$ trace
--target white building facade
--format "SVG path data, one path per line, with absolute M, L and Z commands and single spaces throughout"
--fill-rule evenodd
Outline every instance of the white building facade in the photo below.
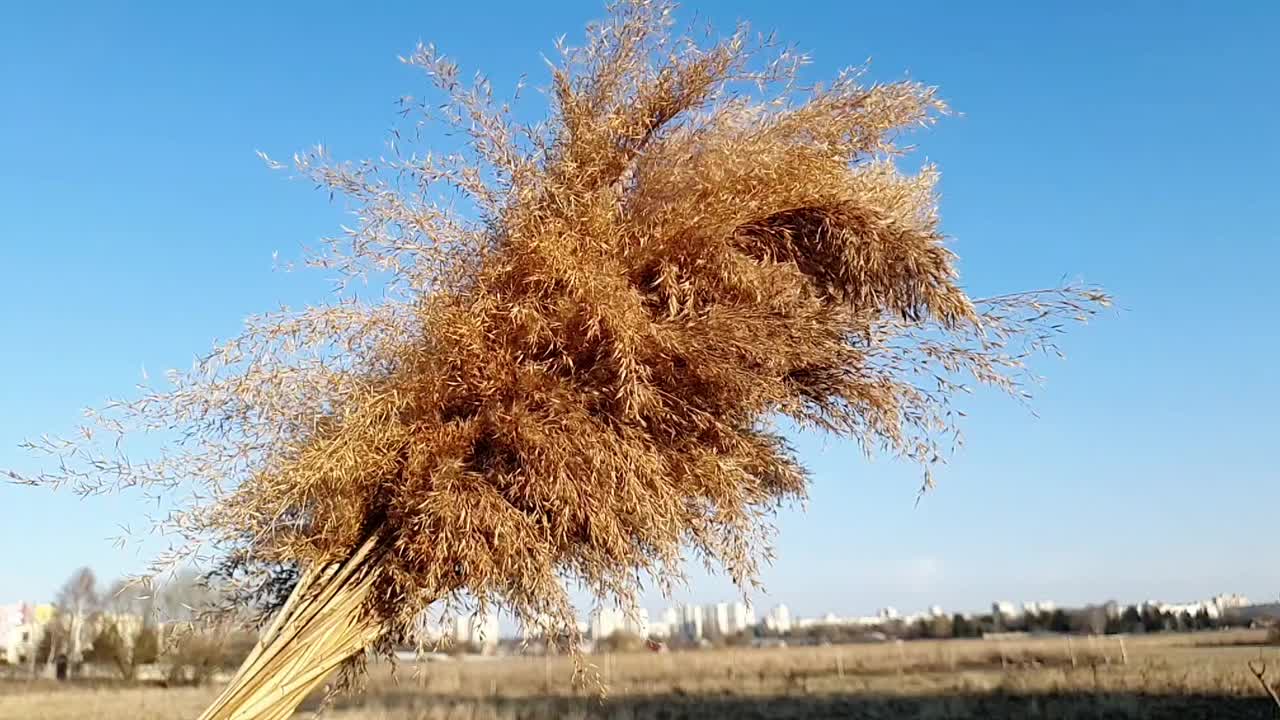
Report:
M 763 621 L 764 628 L 769 631 L 780 634 L 785 634 L 790 632 L 792 628 L 792 619 L 790 609 L 784 604 L 779 604 L 769 611 L 766 615 Z
M 617 607 L 603 607 L 594 609 L 591 615 L 590 622 L 590 636 L 592 640 L 597 641 L 608 638 L 619 632 L 624 632 L 644 638 L 650 637 L 650 626 L 648 610 L 644 608 L 636 608 L 633 612 L 629 613 Z

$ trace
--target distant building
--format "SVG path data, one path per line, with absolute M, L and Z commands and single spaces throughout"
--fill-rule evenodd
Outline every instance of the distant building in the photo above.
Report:
M 792 618 L 789 608 L 784 604 L 779 604 L 771 610 L 765 617 L 763 623 L 766 630 L 780 634 L 785 634 L 791 631 L 792 627 Z
M 728 611 L 728 622 L 726 634 L 736 634 L 748 630 L 756 625 L 756 615 L 753 606 L 749 603 L 739 602 L 730 603 Z
M 657 619 L 650 623 L 649 632 L 649 636 L 665 639 L 681 633 L 681 625 L 679 608 L 669 607 L 660 614 Z
M 997 617 L 1009 619 L 1017 618 L 1021 615 L 1017 607 L 1012 602 L 1006 601 L 998 601 L 993 603 L 992 608 L 992 614 Z
M 10 665 L 25 665 L 31 662 L 33 656 L 37 649 L 46 626 L 32 623 L 24 623 L 10 626 L 0 636 L 0 656 Z
M 590 616 L 590 636 L 592 640 L 598 641 L 609 637 L 623 629 L 625 622 L 625 617 L 621 609 L 614 607 L 600 607 L 593 610 Z
M 498 616 L 496 610 L 491 609 L 484 615 L 474 614 L 467 616 L 460 616 L 454 619 L 453 640 L 459 644 L 467 644 L 482 649 L 490 649 L 496 646 L 500 638 L 500 629 Z
M 146 623 L 146 618 L 140 615 L 125 613 L 101 613 L 92 617 L 89 626 L 91 636 L 95 636 L 105 628 L 108 623 L 113 624 L 121 635 L 128 642 L 140 632 Z
M 488 650 L 496 647 L 500 638 L 500 625 L 496 609 L 491 608 L 484 614 L 461 615 L 442 617 L 437 614 L 425 612 L 420 615 L 417 622 L 417 631 L 421 639 L 426 642 L 443 642 L 458 645 L 470 645 L 481 650 Z
M 704 621 L 706 634 L 713 636 L 723 636 L 732 635 L 745 631 L 755 625 L 755 613 L 751 604 L 740 601 L 724 602 L 704 607 Z
M 1057 608 L 1056 603 L 1049 601 L 1030 601 L 1023 604 L 1023 612 L 1029 616 L 1035 616 L 1047 613 L 1053 613 Z
M 47 626 L 54 616 L 54 608 L 50 605 L 35 605 L 24 603 L 8 603 L 0 606 L 0 658 L 12 665 L 25 664 L 30 661 L 36 650 Z
M 628 613 L 620 608 L 614 607 L 602 607 L 594 610 L 591 615 L 590 624 L 590 633 L 592 640 L 598 641 L 609 637 L 619 632 L 626 632 L 644 638 L 649 637 L 649 618 L 647 608 L 636 608 L 633 613 Z
M 11 632 L 14 628 L 27 624 L 27 606 L 23 603 L 8 603 L 0 606 L 0 642 L 8 644 Z
M 626 631 L 641 638 L 648 638 L 650 634 L 650 622 L 648 610 L 645 608 L 638 607 L 631 613 L 627 614 L 624 625 Z
M 875 616 L 847 617 L 838 616 L 831 612 L 816 618 L 793 618 L 793 627 L 804 629 L 813 627 L 836 626 L 858 627 L 863 628 L 879 626 L 900 617 L 893 608 L 885 608 Z
M 1150 601 L 1142 604 L 1138 609 L 1150 608 L 1162 613 L 1178 616 L 1185 614 L 1194 617 L 1204 612 L 1208 617 L 1218 619 L 1231 610 L 1237 610 L 1249 605 L 1248 599 L 1238 594 L 1221 594 L 1204 601 L 1184 603 L 1169 603 Z
M 46 603 L 45 604 L 29 605 L 25 605 L 28 613 L 24 622 L 40 625 L 45 625 L 52 621 L 56 613 L 56 609 L 54 605 Z
M 522 623 L 521 634 L 522 639 L 529 641 L 544 639 L 558 634 L 558 630 L 564 629 L 553 616 L 546 614 L 540 614 Z
M 727 634 L 726 629 L 729 623 L 728 603 L 717 603 L 713 605 L 709 605 L 704 608 L 704 619 L 705 631 L 708 636 L 715 637 L 722 636 Z
M 679 608 L 679 621 L 680 633 L 688 639 L 695 641 L 705 638 L 706 626 L 703 608 L 698 606 L 686 605 Z
M 1220 611 L 1243 608 L 1251 605 L 1250 601 L 1245 597 L 1235 593 L 1217 595 L 1209 600 L 1209 605 L 1215 607 Z

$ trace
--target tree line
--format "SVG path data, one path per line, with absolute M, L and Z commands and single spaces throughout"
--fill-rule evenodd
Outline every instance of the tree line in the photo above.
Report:
M 203 683 L 220 671 L 234 669 L 253 647 L 257 635 L 210 621 L 220 593 L 196 572 L 179 573 L 161 585 L 147 586 L 120 579 L 103 586 L 89 567 L 76 569 L 55 595 L 52 618 L 34 628 L 34 647 L 26 647 L 19 663 L 32 675 L 48 674 L 63 679 L 81 674 L 87 665 L 110 672 L 125 680 L 135 680 L 143 666 L 160 665 L 167 683 Z
M 1154 606 L 1127 606 L 1126 608 L 1095 606 L 1071 610 L 1059 609 L 1010 617 L 995 613 L 973 616 L 959 614 L 920 618 L 913 621 L 894 619 L 872 626 L 825 624 L 793 629 L 785 634 L 758 629 L 754 634 L 759 637 L 778 637 L 805 644 L 865 642 L 885 638 L 922 639 L 976 638 L 995 633 L 1014 632 L 1103 635 L 1193 631 L 1225 628 L 1248 627 L 1250 622 L 1231 609 L 1214 618 L 1203 608 L 1197 614 L 1164 612 Z

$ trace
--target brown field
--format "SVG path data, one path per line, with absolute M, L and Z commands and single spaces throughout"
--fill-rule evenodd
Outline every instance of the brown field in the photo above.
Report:
M 570 682 L 572 664 L 565 658 L 523 657 L 432 662 L 391 673 L 387 665 L 372 669 L 367 694 L 339 699 L 328 716 L 340 720 L 530 720 L 606 718 L 645 720 L 715 717 L 779 720 L 786 718 L 1269 718 L 1277 712 L 1247 666 L 1249 660 L 1268 659 L 1273 683 L 1280 679 L 1280 648 L 1264 646 L 1261 632 L 1212 633 L 1152 637 L 1104 638 L 921 641 L 893 644 L 591 656 L 610 688 L 607 698 Z M 65 685 L 11 681 L 0 685 L 0 720 L 171 720 L 195 718 L 217 689 Z

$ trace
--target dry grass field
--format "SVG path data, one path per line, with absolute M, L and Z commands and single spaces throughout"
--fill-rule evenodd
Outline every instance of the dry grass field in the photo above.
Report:
M 1268 659 L 1273 683 L 1280 679 L 1280 648 L 1263 646 L 1260 633 L 1238 632 L 1115 638 L 920 641 L 894 644 L 593 656 L 610 689 L 605 699 L 591 688 L 573 687 L 568 659 L 531 657 L 442 661 L 400 668 L 394 676 L 386 666 L 373 668 L 366 694 L 339 699 L 327 715 L 338 720 L 548 720 L 552 718 L 648 720 L 715 717 L 769 720 L 830 718 L 1273 718 L 1277 712 L 1248 667 L 1248 660 Z M 0 720 L 177 720 L 195 717 L 217 689 L 30 684 L 16 681 L 0 685 Z

